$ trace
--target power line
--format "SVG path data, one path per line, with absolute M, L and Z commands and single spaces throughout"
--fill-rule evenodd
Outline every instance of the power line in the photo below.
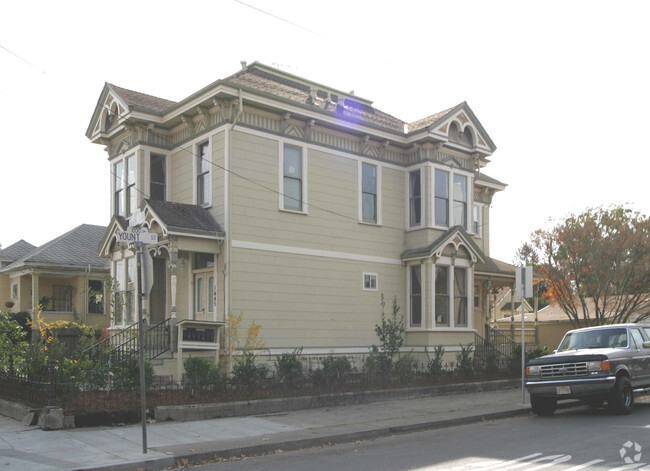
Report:
M 0 48 L 4 50 L 15 57 L 24 62 L 35 69 L 40 71 L 41 73 L 45 74 L 45 71 L 28 61 L 24 58 L 5 47 L 0 44 Z
M 193 157 L 198 158 L 219 169 L 243 180 L 249 183 L 279 196 L 286 197 L 301 203 L 306 206 L 329 214 L 355 222 L 359 222 L 358 218 L 354 216 L 350 216 L 339 212 L 299 200 L 278 190 L 267 186 L 248 177 L 226 168 L 199 155 L 194 152 L 194 146 L 184 147 L 181 145 L 174 145 L 173 148 L 186 152 Z M 137 185 L 129 185 L 127 180 L 113 172 L 111 167 L 110 173 L 121 180 L 124 186 L 123 189 L 130 188 L 134 188 L 136 192 L 141 194 L 146 198 L 151 197 L 142 190 L 137 188 Z M 165 138 L 165 136 L 161 135 L 139 123 L 134 123 L 135 127 L 138 127 L 143 130 L 158 137 Z M 401 232 L 406 232 L 405 228 L 382 224 L 377 226 L 393 230 L 397 230 Z M 483 220 L 480 227 L 484 230 L 487 225 Z M 105 104 L 101 107 L 112 112 Z M 117 114 L 121 117 L 125 117 L 124 116 Z

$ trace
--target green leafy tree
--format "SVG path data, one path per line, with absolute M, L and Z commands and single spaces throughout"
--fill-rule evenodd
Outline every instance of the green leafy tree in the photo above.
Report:
M 553 303 L 561 307 L 575 327 L 638 321 L 650 316 L 648 289 L 650 285 L 650 218 L 625 207 L 617 206 L 610 209 L 597 208 L 588 209 L 581 214 L 569 216 L 550 230 L 539 230 L 533 233 L 530 244 L 539 260 L 539 274 L 546 282 L 546 294 Z

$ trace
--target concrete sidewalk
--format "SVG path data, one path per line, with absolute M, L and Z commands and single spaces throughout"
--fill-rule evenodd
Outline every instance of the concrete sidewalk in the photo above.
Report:
M 528 399 L 523 403 L 520 388 L 393 400 L 388 401 L 313 409 L 247 417 L 214 419 L 186 422 L 162 422 L 147 425 L 147 454 L 142 453 L 142 425 L 45 431 L 33 426 L 24 426 L 16 420 L 0 416 L 0 470 L 14 471 L 87 470 L 134 470 L 138 468 L 153 470 L 188 462 L 193 463 L 221 458 L 266 453 L 280 450 L 284 451 L 325 444 L 367 439 L 398 433 L 450 426 L 497 418 L 527 414 L 530 410 Z

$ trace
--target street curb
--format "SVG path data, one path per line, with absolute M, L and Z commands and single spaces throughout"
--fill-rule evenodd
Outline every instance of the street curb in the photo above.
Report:
M 263 444 L 237 447 L 221 450 L 183 454 L 124 464 L 90 468 L 78 468 L 78 470 L 115 471 L 133 471 L 133 469 L 141 469 L 145 471 L 153 471 L 168 467 L 202 464 L 213 461 L 245 456 L 257 456 L 276 453 L 280 450 L 285 451 L 295 451 L 300 449 L 351 442 L 359 440 L 369 440 L 398 434 L 440 429 L 486 421 L 527 415 L 532 412 L 528 406 L 517 409 L 437 421 L 430 421 L 400 426 L 393 426 L 355 432 L 337 433 L 332 435 L 289 440 Z

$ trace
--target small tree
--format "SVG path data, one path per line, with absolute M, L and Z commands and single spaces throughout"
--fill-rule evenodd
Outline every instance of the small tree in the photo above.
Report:
M 392 314 L 388 317 L 385 312 L 385 301 L 383 293 L 381 295 L 381 313 L 380 322 L 375 325 L 375 332 L 380 342 L 380 346 L 371 346 L 371 357 L 370 362 L 375 364 L 379 368 L 385 379 L 389 377 L 393 367 L 395 357 L 399 354 L 400 350 L 404 343 L 404 320 L 399 314 L 399 307 L 395 296 L 392 305 Z

